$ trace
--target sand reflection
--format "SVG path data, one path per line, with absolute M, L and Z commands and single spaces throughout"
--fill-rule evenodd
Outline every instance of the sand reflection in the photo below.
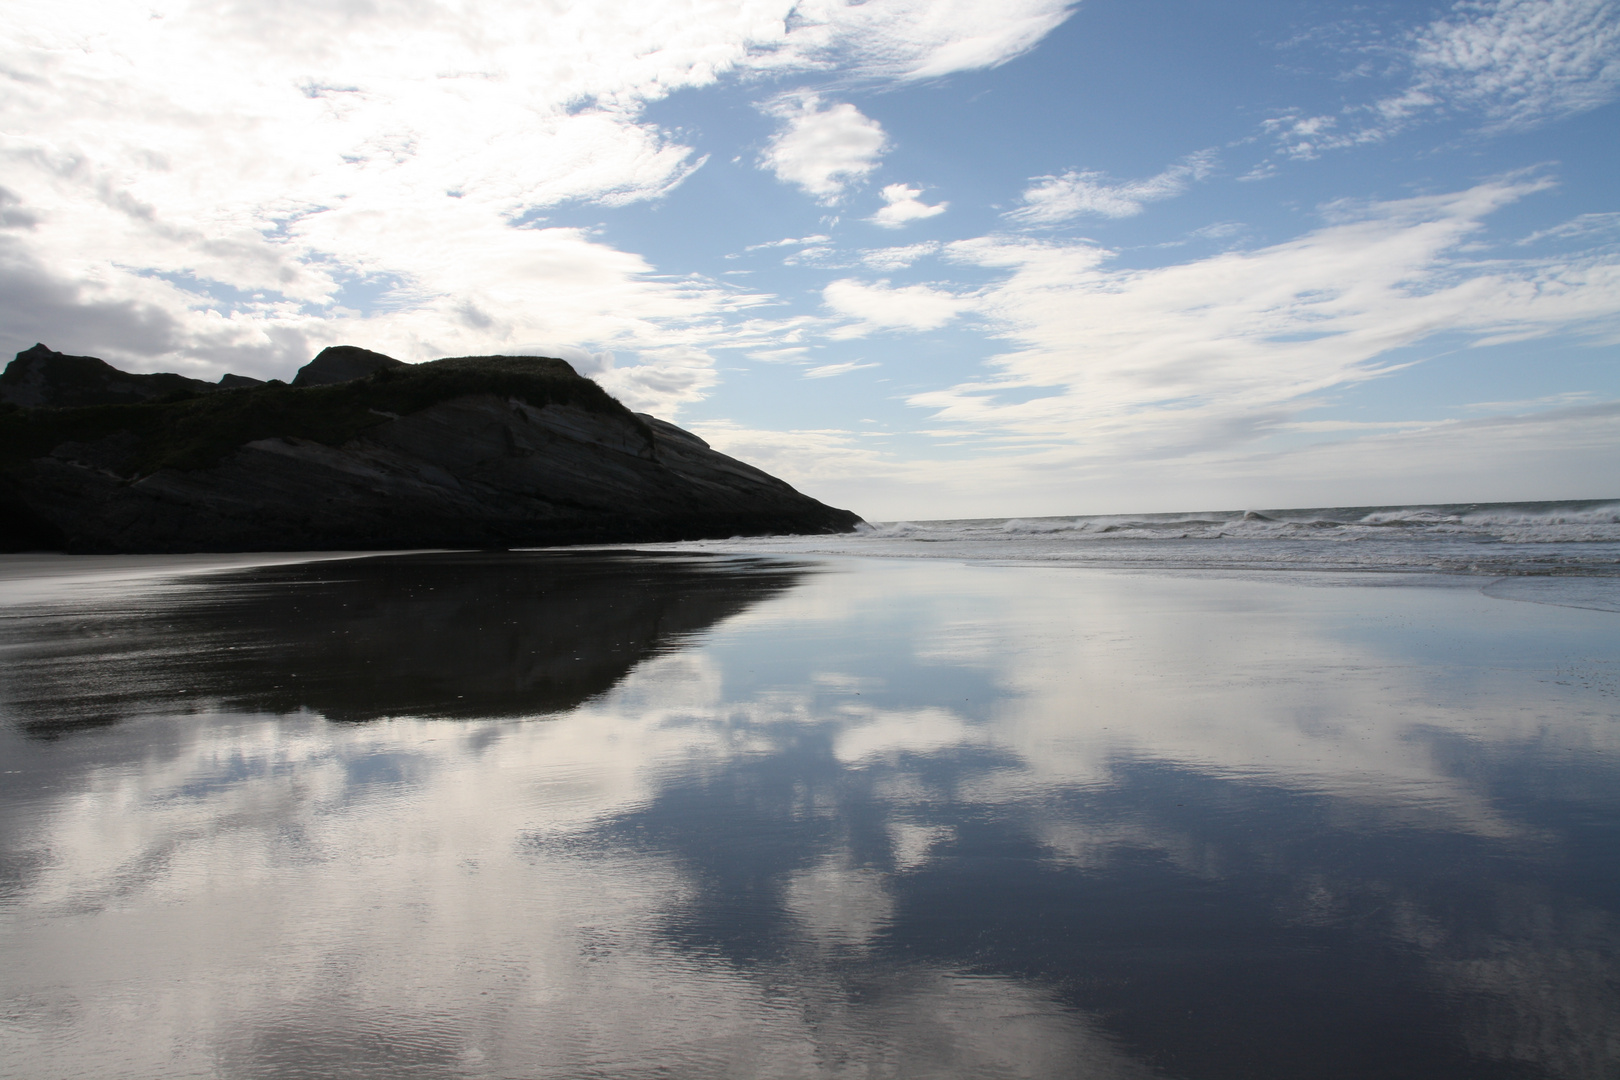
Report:
M 1609 1075 L 1617 1062 L 1614 874 L 1616 616 L 1506 602 L 1456 587 L 1321 587 L 1051 570 L 839 562 L 823 568 L 681 560 L 649 570 L 621 558 L 535 564 L 425 557 L 358 578 L 324 567 L 231 574 L 171 605 L 161 627 L 102 612 L 89 639 L 36 612 L 54 634 L 13 635 L 12 655 L 49 684 L 9 677 L 1 943 L 9 959 L 0 1067 L 22 1075 L 569 1075 L 1364 1076 Z M 46 720 L 68 716 L 112 718 L 100 728 Z M 252 656 L 218 659 L 235 642 Z

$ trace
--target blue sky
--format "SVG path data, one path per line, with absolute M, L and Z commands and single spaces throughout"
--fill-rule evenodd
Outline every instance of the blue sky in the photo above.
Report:
M 563 355 L 634 407 L 676 420 L 724 449 L 873 519 L 1620 496 L 1620 4 L 1613 0 L 1487 0 L 1457 4 L 1104 0 L 600 3 L 17 3 L 0 62 L 0 349 L 45 344 L 139 369 L 286 378 L 324 344 L 356 343 L 411 360 L 493 351 Z

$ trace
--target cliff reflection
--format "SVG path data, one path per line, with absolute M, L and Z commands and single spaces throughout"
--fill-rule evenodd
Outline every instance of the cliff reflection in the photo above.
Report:
M 141 596 L 31 613 L 7 620 L 0 644 L 9 654 L 1 703 L 31 735 L 46 736 L 209 701 L 240 711 L 282 713 L 308 709 L 333 720 L 366 721 L 384 717 L 491 718 L 562 712 L 612 688 L 635 665 L 761 600 L 792 588 L 808 570 L 779 561 L 589 552 L 505 552 L 404 555 L 267 567 L 182 579 Z

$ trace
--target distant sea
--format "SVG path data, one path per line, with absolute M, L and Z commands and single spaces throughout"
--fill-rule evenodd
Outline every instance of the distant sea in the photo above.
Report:
M 662 545 L 666 549 L 817 555 L 948 559 L 981 562 L 1149 570 L 1372 572 L 1550 579 L 1520 588 L 1557 601 L 1620 611 L 1620 499 L 1581 501 L 1405 505 L 1145 514 L 874 522 L 849 535 L 755 538 Z

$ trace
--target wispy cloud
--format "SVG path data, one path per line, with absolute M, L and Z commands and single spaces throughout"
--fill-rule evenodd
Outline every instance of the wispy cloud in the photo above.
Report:
M 1436 421 L 1427 420 L 1376 421 L 1321 420 L 1280 423 L 1276 427 L 1280 431 L 1316 434 L 1325 433 L 1405 430 L 1432 427 Z
M 1310 494 L 1329 487 L 1360 503 L 1582 498 L 1601 497 L 1614 490 L 1612 462 L 1620 441 L 1620 400 L 1542 409 L 1522 413 L 1432 424 L 1418 428 L 1234 458 L 1223 464 L 1224 477 L 1217 482 L 1234 489 L 1255 485 L 1262 476 L 1264 487 L 1296 505 L 1308 505 Z
M 880 366 L 877 362 L 865 362 L 854 361 L 848 362 L 823 365 L 809 369 L 804 373 L 804 378 L 824 378 L 843 374 L 859 370 L 874 368 Z
M 778 348 L 753 350 L 745 354 L 751 359 L 769 363 L 793 363 L 801 361 L 805 358 L 809 351 L 808 346 L 790 346 Z
M 1163 460 L 1243 446 L 1300 421 L 1321 394 L 1392 371 L 1391 352 L 1447 332 L 1485 343 L 1585 332 L 1596 342 L 1620 333 L 1620 257 L 1601 251 L 1559 262 L 1486 260 L 1470 262 L 1463 249 L 1489 214 L 1546 186 L 1544 180 L 1498 181 L 1448 195 L 1330 208 L 1333 223 L 1287 243 L 1145 270 L 1111 270 L 1112 253 L 1095 245 L 990 236 L 947 246 L 948 257 L 1007 274 L 975 296 L 975 313 L 1016 346 L 995 360 L 996 375 L 909 399 L 968 430 L 1000 438 L 1065 446 L 1078 461 Z
M 854 320 L 830 331 L 829 336 L 835 339 L 861 337 L 878 330 L 889 329 L 919 331 L 935 329 L 945 325 L 973 306 L 973 300 L 948 291 L 923 285 L 893 287 L 885 280 L 870 284 L 851 279 L 839 279 L 823 288 L 823 299 L 828 309 L 847 319 Z
M 825 103 L 817 95 L 793 95 L 773 103 L 767 110 L 783 124 L 760 157 L 760 165 L 784 182 L 795 184 L 826 205 L 836 204 L 850 185 L 867 177 L 877 166 L 889 142 L 881 126 L 849 103 Z
M 844 264 L 838 257 L 838 249 L 830 245 L 817 244 L 801 248 L 800 250 L 783 257 L 782 262 L 784 266 L 802 265 L 824 267 L 832 267 Z
M 1035 183 L 1020 196 L 1024 205 L 1008 213 L 1007 217 L 1022 224 L 1035 225 L 1053 224 L 1083 216 L 1122 218 L 1142 213 L 1146 203 L 1172 198 L 1181 194 L 1193 183 L 1206 177 L 1214 165 L 1214 151 L 1202 151 L 1152 177 L 1139 180 L 1116 181 L 1097 171 L 1075 171 L 1035 178 Z
M 1536 231 L 1516 242 L 1518 246 L 1526 246 L 1548 239 L 1569 240 L 1573 239 L 1584 240 L 1608 237 L 1620 237 L 1620 211 L 1583 214 L 1551 228 Z
M 924 259 L 940 250 L 940 241 L 931 240 L 918 244 L 905 244 L 899 248 L 873 248 L 860 254 L 862 265 L 884 273 L 888 270 L 903 270 L 918 259 Z
M 904 184 L 897 183 L 885 186 L 880 193 L 886 204 L 867 220 L 884 228 L 896 229 L 914 221 L 937 216 L 947 209 L 949 203 L 927 204 L 920 200 L 921 189 L 909 187 Z
M 861 264 L 878 271 L 885 272 L 906 268 L 920 259 L 936 253 L 941 247 L 940 242 L 925 242 L 916 244 L 867 250 L 861 254 Z
M 953 72 L 995 67 L 1028 51 L 1072 14 L 1078 0 L 1003 0 L 993 6 L 971 0 L 871 0 L 860 4 L 839 0 L 803 0 L 793 5 L 786 19 L 786 34 L 777 46 L 750 59 L 759 69 L 780 66 L 795 68 L 818 62 L 873 78 L 913 81 L 936 78 Z
M 871 443 L 862 441 L 860 432 L 841 429 L 794 429 L 778 430 L 754 428 L 731 421 L 705 421 L 691 424 L 691 429 L 720 451 L 753 463 L 805 490 L 853 476 L 881 476 L 893 471 L 895 464 Z
M 1396 46 L 1383 48 L 1407 71 L 1404 87 L 1371 103 L 1348 106 L 1338 114 L 1311 115 L 1294 109 L 1267 120 L 1262 128 L 1288 157 L 1308 160 L 1328 151 L 1380 142 L 1418 123 L 1448 115 L 1476 118 L 1487 132 L 1527 129 L 1601 106 L 1620 96 L 1620 3 L 1615 0 L 1462 0 L 1446 15 L 1412 32 Z
M 1415 76 L 1412 87 L 1402 96 L 1379 103 L 1379 109 L 1398 119 L 1410 108 L 1422 108 L 1425 99 L 1482 114 L 1493 127 L 1521 128 L 1586 111 L 1613 100 L 1620 89 L 1620 5 L 1611 0 L 1500 0 L 1457 4 L 1450 16 L 1433 22 L 1415 36 L 1410 50 Z
M 798 238 L 788 238 L 746 246 L 743 250 L 748 252 L 788 247 L 800 247 L 825 243 L 831 240 L 830 236 L 822 234 L 817 234 Z
M 1524 413 L 1552 408 L 1564 408 L 1572 406 L 1581 406 L 1592 403 L 1596 395 L 1589 391 L 1575 391 L 1532 398 L 1507 401 L 1473 402 L 1458 407 L 1463 411 L 1481 413 Z

